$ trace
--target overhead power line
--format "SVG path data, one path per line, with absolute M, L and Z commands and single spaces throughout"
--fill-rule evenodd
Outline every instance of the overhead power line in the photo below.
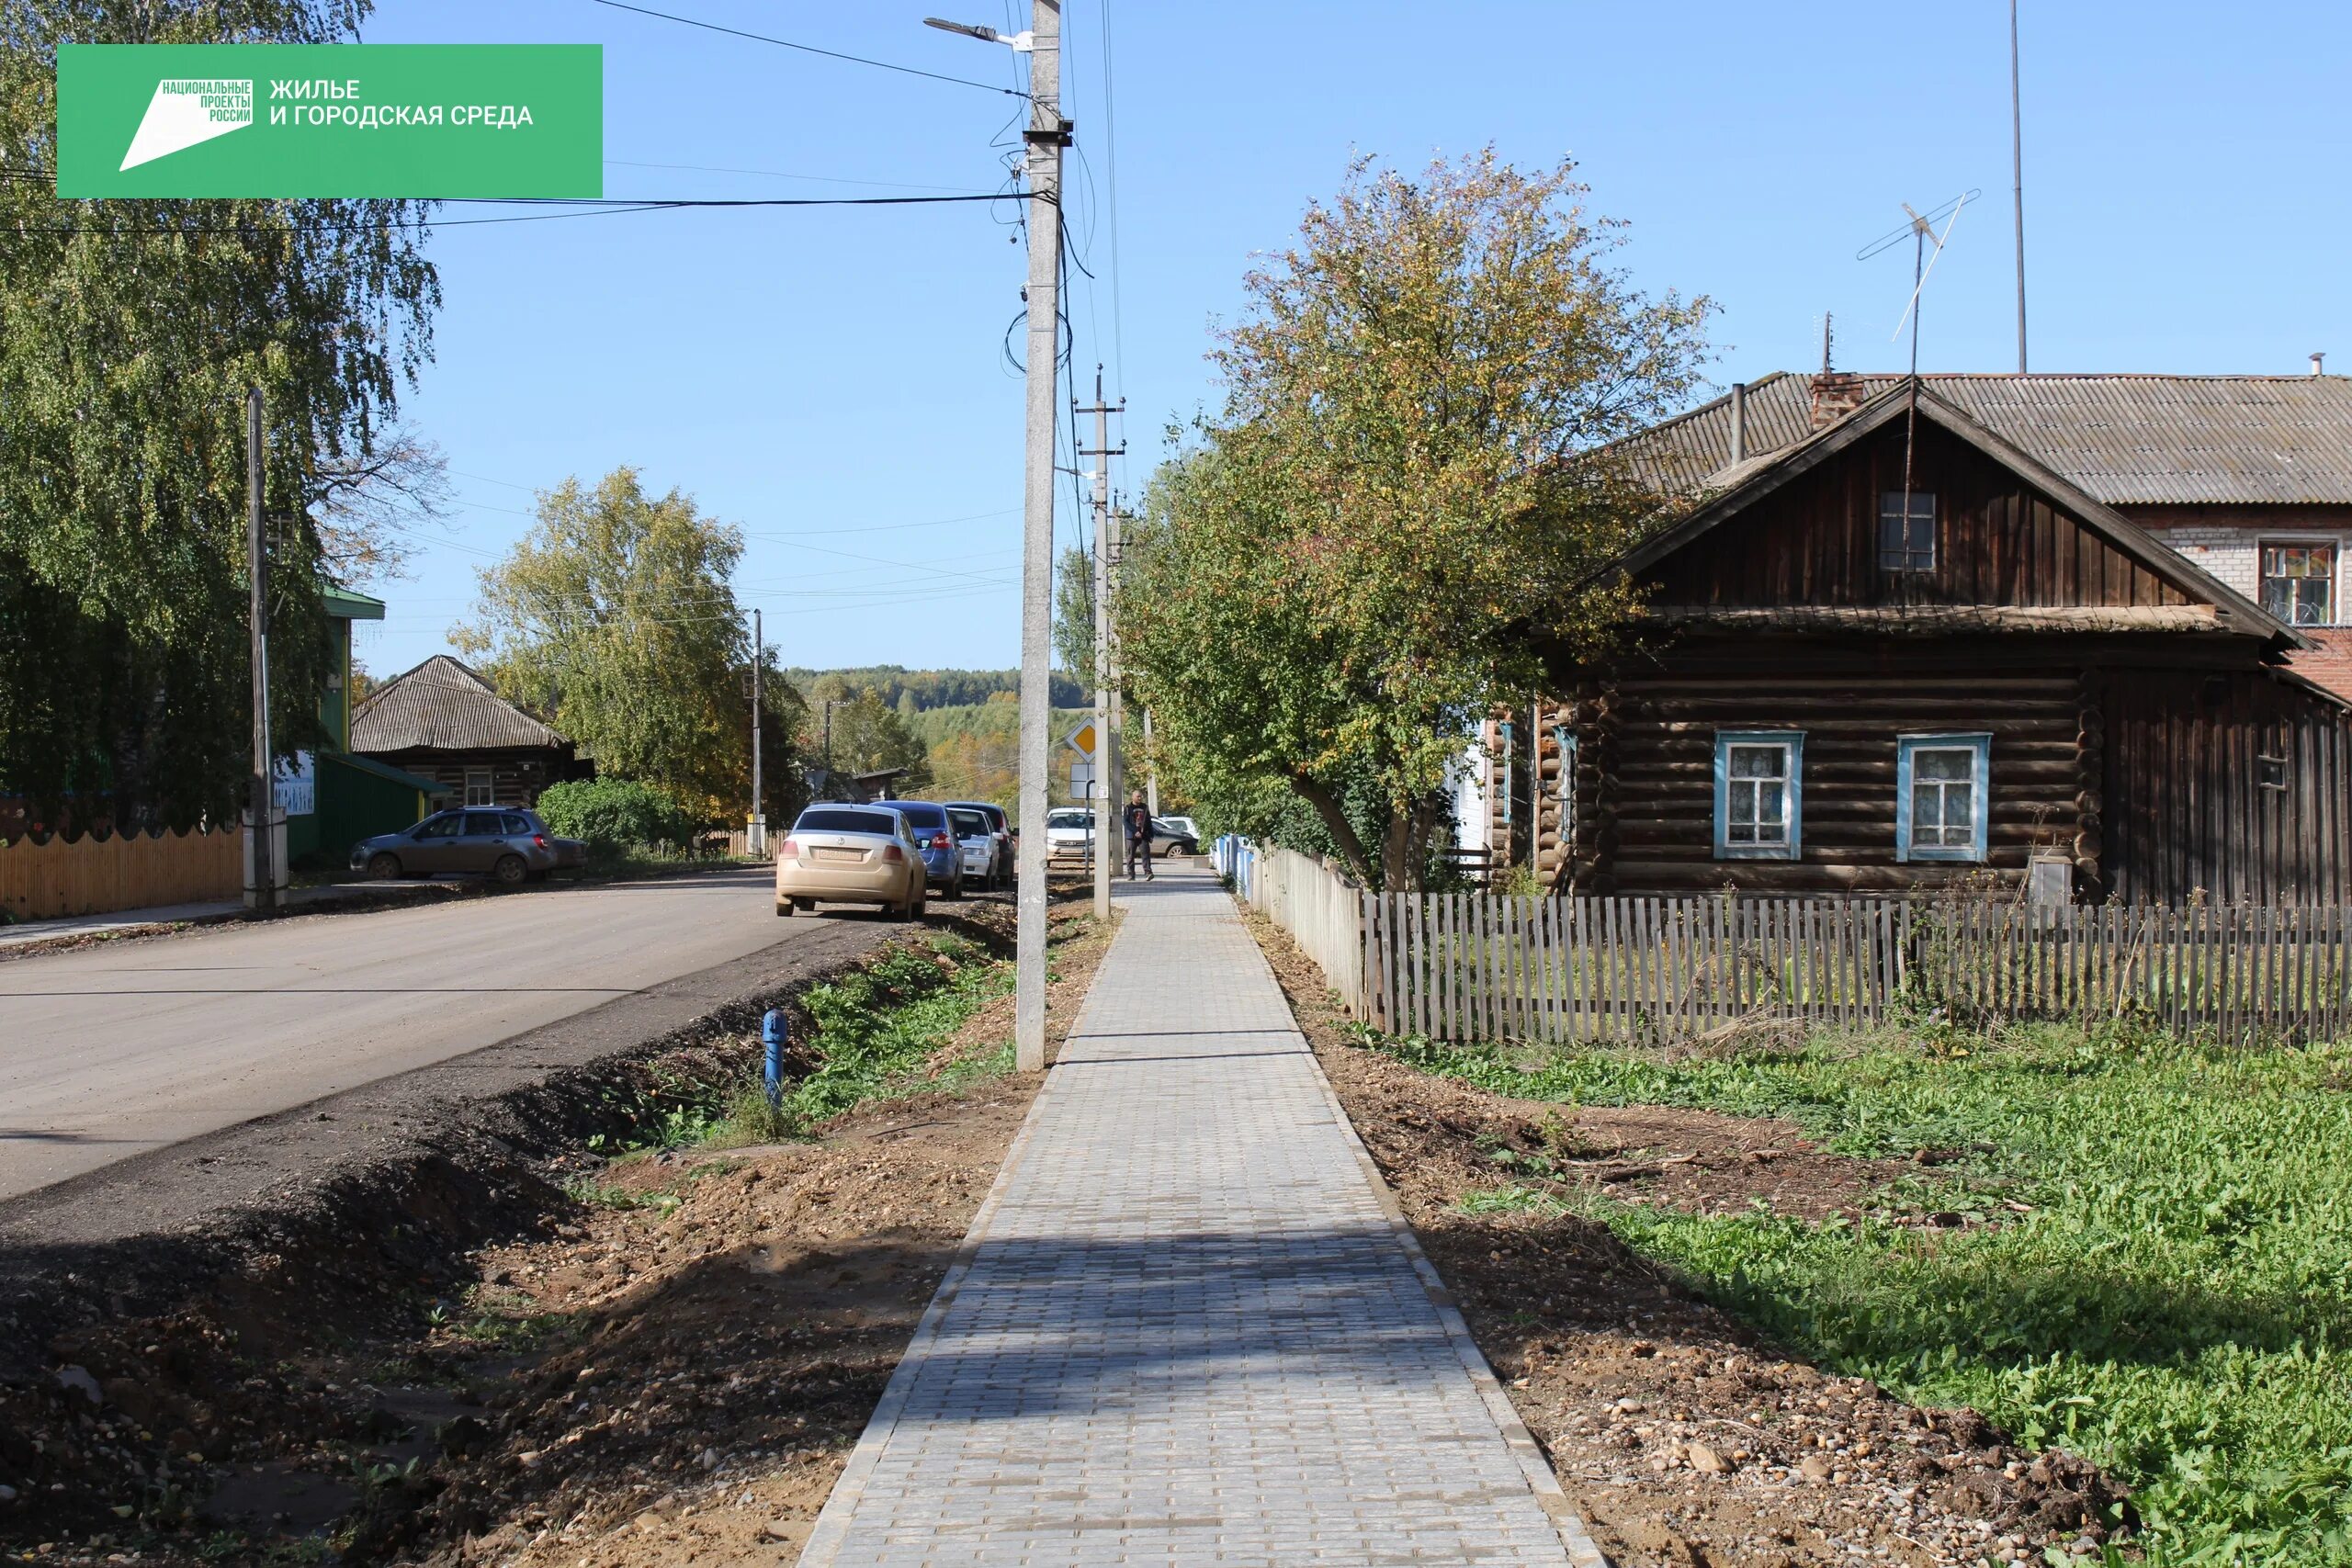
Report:
M 964 78 L 863 57 L 624 3 L 624 0 L 591 0 L 595 4 L 670 22 L 815 55 L 909 75 L 973 87 L 985 91 L 1014 96 L 1026 96 L 1016 90 Z
M 330 233 L 395 228 L 435 229 L 689 209 L 915 206 L 994 202 L 1006 198 L 1000 193 L 962 195 L 850 197 L 708 198 L 434 198 L 470 204 L 553 207 L 559 210 L 481 218 L 389 217 L 341 222 L 236 223 L 180 223 L 144 231 L 116 225 L 18 225 L 0 232 L 87 234 L 124 240 L 170 238 L 199 233 L 252 234 L 284 232 Z

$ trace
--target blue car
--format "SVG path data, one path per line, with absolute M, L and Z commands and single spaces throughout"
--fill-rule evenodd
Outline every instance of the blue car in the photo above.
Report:
M 963 857 L 944 805 L 928 802 L 898 800 L 886 803 L 903 817 L 912 830 L 925 866 L 927 886 L 940 889 L 944 897 L 952 900 L 962 897 L 964 890 Z

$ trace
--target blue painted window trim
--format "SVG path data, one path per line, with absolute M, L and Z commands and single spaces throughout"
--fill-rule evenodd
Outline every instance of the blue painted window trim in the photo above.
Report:
M 1513 824 L 1513 795 L 1515 784 L 1514 762 L 1514 726 L 1512 721 L 1498 721 L 1498 731 L 1499 743 L 1500 776 L 1499 795 L 1501 825 L 1508 827 Z
M 1568 852 L 1574 844 L 1577 823 L 1576 770 L 1578 751 L 1578 739 L 1567 725 L 1555 725 L 1553 730 L 1560 768 L 1556 795 L 1560 807 L 1559 839 L 1564 853 Z
M 1717 731 L 1713 764 L 1713 853 L 1718 860 L 1801 860 L 1804 731 Z M 1779 745 L 1787 748 L 1789 759 L 1786 797 L 1789 835 L 1786 844 L 1732 844 L 1727 838 L 1729 795 L 1728 754 L 1733 745 Z
M 1989 838 L 1989 732 L 1898 735 L 1896 844 L 1898 863 L 1982 863 L 1986 859 Z M 1973 752 L 1972 806 L 1972 842 L 1968 847 L 1914 846 L 1912 812 L 1915 755 L 1921 749 L 1969 750 Z

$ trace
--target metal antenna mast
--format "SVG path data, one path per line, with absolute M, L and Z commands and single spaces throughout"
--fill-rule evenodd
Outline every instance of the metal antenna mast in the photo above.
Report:
M 2013 152 L 2013 183 L 2017 285 L 2018 371 L 2022 376 L 2028 371 L 2024 218 L 2022 201 L 2021 103 L 2019 85 L 2018 0 L 2010 0 L 2010 24 Z
M 1918 389 L 1919 316 L 1924 285 L 1940 254 L 1962 208 L 1982 193 L 1973 188 L 1924 216 L 1906 203 L 1901 203 L 1907 219 L 1904 225 L 1859 250 L 1857 260 L 1868 260 L 1894 247 L 1907 236 L 1915 246 L 1915 283 L 1902 316 L 1893 335 L 1899 337 L 1907 322 L 1911 330 L 1901 519 L 1903 536 L 1907 545 L 1913 515 L 1913 470 Z M 1945 221 L 1940 234 L 1933 227 L 1938 218 Z M 1928 250 L 1930 242 L 1935 249 L 1931 257 Z

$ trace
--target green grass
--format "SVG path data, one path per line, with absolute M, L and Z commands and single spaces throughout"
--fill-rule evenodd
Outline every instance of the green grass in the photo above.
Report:
M 592 1138 L 591 1148 L 613 1155 L 615 1165 L 688 1146 L 713 1152 L 802 1137 L 813 1124 L 863 1104 L 935 1089 L 956 1092 L 1012 1067 L 1012 1048 L 943 1064 L 935 1073 L 922 1070 L 930 1056 L 987 1001 L 1012 988 L 1012 965 L 961 938 L 941 933 L 922 949 L 896 948 L 866 970 L 810 989 L 801 998 L 806 1044 L 820 1059 L 815 1071 L 786 1088 L 778 1104 L 770 1106 L 757 1069 L 729 1084 L 665 1081 L 633 1106 L 634 1129 L 623 1139 Z M 582 1203 L 616 1208 L 677 1203 L 674 1194 L 637 1194 L 606 1183 L 586 1179 L 570 1190 Z
M 821 1057 L 820 1066 L 786 1091 L 779 1111 L 785 1124 L 800 1129 L 864 1104 L 938 1088 L 963 1088 L 987 1075 L 989 1061 L 949 1063 L 938 1076 L 921 1071 L 929 1057 L 987 1001 L 1012 989 L 1012 969 L 1009 963 L 983 960 L 978 949 L 954 937 L 933 937 L 932 947 L 956 963 L 952 972 L 944 971 L 926 953 L 902 950 L 866 970 L 808 992 L 802 1002 L 816 1029 L 814 1043 Z
M 1419 1066 L 1516 1097 L 1600 1104 L 1658 1104 L 1792 1118 L 1830 1150 L 1866 1156 L 1959 1149 L 1964 1158 L 1936 1169 L 1942 1189 L 1896 1194 L 1988 1216 L 1963 1230 L 1921 1232 L 1880 1216 L 1815 1224 L 1758 1213 L 1710 1217 L 1508 1186 L 1473 1198 L 1466 1207 L 1576 1206 L 1604 1221 L 1635 1250 L 1675 1267 L 1711 1298 L 1844 1374 L 1869 1376 L 1918 1403 L 1971 1404 L 2030 1445 L 2061 1445 L 2107 1466 L 2134 1488 L 2143 1546 L 2151 1564 L 2352 1565 L 2352 1052 L 2343 1047 L 2225 1051 L 2120 1027 L 2098 1032 L 2033 1029 L 1996 1036 L 1825 1040 L 1800 1050 L 1675 1064 L 1634 1052 L 1581 1051 L 1525 1064 L 1489 1051 L 1374 1037 L 1369 1043 Z

